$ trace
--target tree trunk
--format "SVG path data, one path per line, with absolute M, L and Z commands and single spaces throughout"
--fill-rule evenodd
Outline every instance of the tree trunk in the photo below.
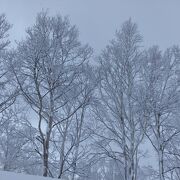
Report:
M 63 132 L 64 136 L 63 134 L 63 139 L 61 147 L 60 156 L 60 166 L 58 179 L 60 179 L 62 177 L 64 165 L 64 157 L 65 143 L 67 134 L 68 126 L 68 122 L 67 120 L 65 127 L 64 134 Z
M 159 179 L 161 180 L 165 180 L 164 173 L 164 165 L 163 152 L 163 148 L 161 140 L 161 132 L 160 117 L 162 115 L 158 114 L 157 113 L 156 121 L 157 125 L 156 123 L 157 127 L 157 134 L 158 150 L 158 159 L 159 163 L 158 161 L 159 169 Z
M 44 150 L 43 155 L 43 176 L 46 177 L 48 176 L 48 154 L 47 143 L 46 141 L 44 145 L 44 149 L 43 152 Z
M 77 140 L 75 150 L 74 164 L 73 169 L 73 173 L 72 180 L 76 179 L 75 178 L 76 171 L 77 165 L 77 161 L 78 157 L 79 149 L 80 142 L 82 129 L 84 117 L 85 109 L 85 108 L 83 105 L 80 119 L 80 125 L 77 121 Z

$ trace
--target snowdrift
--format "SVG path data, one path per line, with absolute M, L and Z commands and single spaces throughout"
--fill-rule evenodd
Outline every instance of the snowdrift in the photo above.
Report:
M 28 175 L 21 174 L 19 173 L 20 174 L 16 173 L 3 171 L 0 171 L 0 180 L 56 180 L 53 178 L 47 178 L 38 176 Z

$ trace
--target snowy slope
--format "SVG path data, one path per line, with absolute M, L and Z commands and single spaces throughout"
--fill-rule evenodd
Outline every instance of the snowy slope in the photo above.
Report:
M 13 173 L 12 172 L 0 171 L 0 180 L 56 180 L 51 178 L 47 178 L 36 176 L 28 175 Z

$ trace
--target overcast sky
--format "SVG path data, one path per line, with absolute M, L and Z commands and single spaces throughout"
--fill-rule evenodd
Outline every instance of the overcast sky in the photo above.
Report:
M 11 31 L 11 38 L 19 40 L 23 38 L 25 34 L 24 32 L 25 28 L 33 24 L 37 13 L 43 9 L 49 9 L 50 14 L 54 15 L 58 13 L 64 16 L 69 15 L 72 24 L 76 24 L 80 32 L 80 39 L 84 42 L 88 43 L 98 52 L 105 47 L 109 40 L 113 38 L 116 29 L 120 28 L 122 23 L 130 17 L 138 24 L 140 31 L 144 38 L 144 45 L 148 47 L 154 44 L 158 44 L 163 49 L 174 44 L 180 44 L 180 0 L 0 0 L 0 11 L 6 14 L 9 21 L 14 25 Z

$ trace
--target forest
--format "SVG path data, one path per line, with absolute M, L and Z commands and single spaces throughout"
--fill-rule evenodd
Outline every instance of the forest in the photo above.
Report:
M 5 14 L 0 14 L 0 170 L 67 180 L 180 180 L 180 47 L 175 45 L 163 50 L 156 45 L 146 49 L 143 45 L 143 38 L 139 31 L 138 26 L 131 18 L 125 21 L 119 29 L 115 31 L 114 37 L 99 54 L 95 54 L 93 47 L 80 41 L 80 34 L 76 25 L 72 25 L 68 17 L 59 15 L 51 16 L 45 11 L 41 11 L 37 16 L 33 25 L 27 28 L 25 38 L 12 44 L 9 32 L 14 27 L 9 22 Z

